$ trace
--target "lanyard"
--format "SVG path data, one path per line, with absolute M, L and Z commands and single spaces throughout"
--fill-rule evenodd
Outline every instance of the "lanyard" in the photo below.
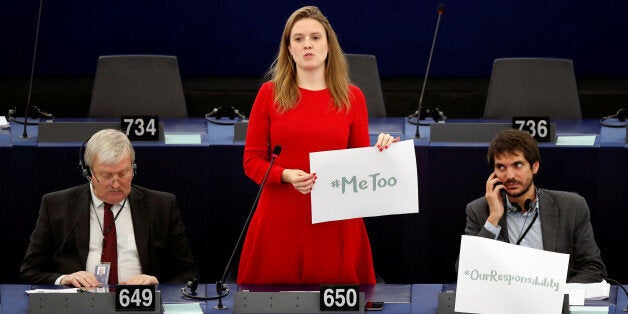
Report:
M 96 215 L 95 207 L 93 207 L 97 218 L 99 227 L 103 235 L 103 238 L 109 232 L 114 225 L 118 217 L 125 205 L 127 200 L 127 198 L 126 197 L 123 203 L 114 217 L 114 218 L 111 222 L 107 227 L 106 230 L 103 230 L 103 226 L 97 214 Z
M 538 210 L 537 210 L 531 222 L 528 226 L 524 233 L 520 236 L 516 243 L 518 246 L 525 237 L 529 231 L 536 220 L 538 216 Z

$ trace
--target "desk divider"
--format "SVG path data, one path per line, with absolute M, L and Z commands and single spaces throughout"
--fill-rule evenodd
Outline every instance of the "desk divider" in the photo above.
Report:
M 435 123 L 430 125 L 430 142 L 483 142 L 490 143 L 492 140 L 495 134 L 502 130 L 512 128 L 512 123 Z M 550 123 L 550 138 L 552 143 L 556 143 L 556 127 L 555 123 Z
M 239 121 L 234 123 L 234 142 L 244 142 L 246 138 L 246 135 L 248 127 L 248 120 L 243 120 L 245 121 Z
M 328 313 L 330 312 L 320 311 L 320 291 L 293 291 L 271 292 L 261 292 L 237 291 L 234 297 L 234 313 Z M 358 302 L 360 308 L 358 313 L 364 313 L 365 309 L 365 292 L 359 292 Z
M 121 126 L 121 122 L 40 122 L 38 125 L 38 142 L 83 142 L 90 138 L 95 133 L 101 130 L 110 128 L 113 129 L 120 130 Z M 163 122 L 159 122 L 159 142 L 164 142 L 164 126 Z
M 28 295 L 29 309 L 29 314 L 68 313 L 116 313 L 116 292 L 99 293 L 85 292 L 83 293 L 32 293 Z M 136 313 L 162 313 L 161 291 L 155 291 L 155 311 L 124 311 L 125 314 Z

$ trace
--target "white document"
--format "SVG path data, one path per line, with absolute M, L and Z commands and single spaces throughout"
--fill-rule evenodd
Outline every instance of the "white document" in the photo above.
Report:
M 9 127 L 10 125 L 5 117 L 6 116 L 0 116 L 0 129 L 4 129 Z
M 485 238 L 464 235 L 461 242 L 455 306 L 455 312 L 490 313 L 561 313 L 563 302 L 568 265 L 569 255 L 565 254 L 539 250 Z
M 594 146 L 595 142 L 596 135 L 574 135 L 572 136 L 557 136 L 556 146 Z
M 28 290 L 24 291 L 28 294 L 37 293 L 77 293 L 82 289 L 76 288 L 65 288 L 63 289 L 40 289 Z
M 608 298 L 610 294 L 610 284 L 604 280 L 598 283 L 567 283 L 566 288 L 567 292 L 571 295 L 571 290 L 579 290 L 584 291 L 583 299 L 592 300 L 602 300 Z M 572 305 L 578 305 L 577 303 Z
M 418 213 L 418 183 L 415 151 L 413 139 L 392 144 L 389 148 L 382 151 L 374 147 L 359 148 L 310 153 L 310 171 L 317 173 L 317 180 L 311 193 L 312 217 L 312 223 L 341 220 L 355 218 L 399 214 Z

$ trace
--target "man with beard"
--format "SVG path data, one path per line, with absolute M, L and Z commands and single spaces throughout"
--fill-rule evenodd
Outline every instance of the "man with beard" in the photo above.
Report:
M 485 196 L 477 199 L 467 204 L 465 234 L 484 237 L 538 249 L 562 253 L 570 254 L 567 282 L 599 282 L 601 277 L 607 276 L 606 269 L 600 255 L 600 251 L 595 241 L 590 219 L 590 212 L 585 199 L 575 193 L 542 189 L 536 187 L 533 180 L 540 168 L 540 153 L 536 142 L 528 133 L 513 129 L 500 131 L 493 139 L 489 147 L 487 157 L 489 166 L 493 171 L 487 179 Z

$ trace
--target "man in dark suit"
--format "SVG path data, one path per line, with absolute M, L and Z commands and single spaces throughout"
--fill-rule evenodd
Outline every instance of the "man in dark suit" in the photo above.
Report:
M 595 241 L 590 219 L 589 208 L 584 198 L 574 193 L 539 189 L 535 185 L 533 179 L 540 167 L 540 155 L 536 141 L 528 133 L 513 129 L 500 131 L 490 144 L 487 156 L 489 165 L 493 171 L 486 182 L 486 195 L 471 202 L 466 207 L 467 220 L 464 234 L 484 237 L 549 251 L 570 254 L 567 282 L 598 282 L 607 275 L 605 266 L 601 258 L 599 249 Z
M 20 270 L 21 280 L 31 284 L 61 284 L 79 287 L 92 287 L 107 283 L 144 284 L 157 284 L 161 282 L 176 282 L 183 283 L 192 278 L 198 278 L 198 273 L 191 250 L 187 242 L 185 230 L 174 195 L 152 190 L 130 184 L 136 171 L 134 150 L 126 135 L 120 131 L 108 129 L 96 132 L 86 144 L 85 153 L 80 165 L 89 183 L 68 189 L 43 195 L 38 219 Z M 104 267 L 109 268 L 107 282 L 99 282 L 96 278 L 96 268 L 101 273 Z

